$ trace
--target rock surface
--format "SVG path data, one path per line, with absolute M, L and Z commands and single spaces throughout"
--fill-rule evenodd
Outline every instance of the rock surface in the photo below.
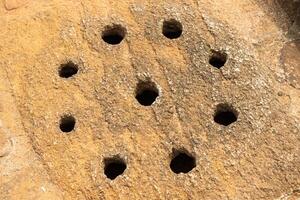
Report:
M 168 0 L 164 1 L 126 0 L 121 1 L 105 0 L 78 1 L 64 0 L 4 0 L 0 12 L 0 66 L 0 200 L 21 199 L 181 199 L 290 199 L 300 199 L 300 89 L 299 1 L 225 0 Z

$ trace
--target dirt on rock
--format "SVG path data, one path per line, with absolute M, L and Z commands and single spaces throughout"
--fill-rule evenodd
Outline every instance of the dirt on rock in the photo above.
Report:
M 125 0 L 121 1 L 105 0 L 74 1 L 70 0 L 2 0 L 0 7 L 0 96 L 0 200 L 22 200 L 43 199 L 47 200 L 102 199 L 198 199 L 217 200 L 261 199 L 292 200 L 300 199 L 300 43 L 299 30 L 300 2 L 296 0 L 281 1 L 245 0 L 163 0 Z

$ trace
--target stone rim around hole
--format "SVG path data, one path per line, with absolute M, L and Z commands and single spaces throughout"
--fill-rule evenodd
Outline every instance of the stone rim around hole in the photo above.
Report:
M 59 76 L 62 78 L 70 78 L 74 76 L 78 73 L 79 69 L 78 65 L 76 64 L 72 61 L 67 61 L 69 62 L 60 65 L 59 70 Z
M 102 34 L 101 36 L 103 41 L 108 44 L 113 45 L 117 45 L 121 43 L 124 39 L 126 35 L 126 28 L 119 24 L 112 24 L 114 25 L 110 25 L 106 26 L 102 32 Z
M 212 50 L 211 53 L 209 60 L 209 64 L 214 67 L 218 69 L 222 68 L 226 63 L 228 58 L 228 55 L 224 52 L 220 51 L 216 51 Z
M 196 166 L 196 160 L 194 156 L 183 150 L 174 150 L 173 148 L 172 158 L 170 164 L 170 170 L 176 174 L 184 173 L 184 174 L 188 173 L 193 170 Z
M 135 96 L 136 99 L 140 105 L 145 106 L 150 106 L 154 104 L 159 96 L 159 91 L 156 84 L 154 82 L 150 81 L 139 81 L 136 87 Z
M 220 125 L 227 126 L 228 126 L 231 124 L 236 122 L 238 118 L 238 112 L 230 105 L 226 103 L 222 103 L 217 105 L 214 115 L 214 122 Z
M 176 39 L 180 37 L 181 37 L 183 31 L 183 27 L 181 23 L 181 22 L 178 21 L 174 19 L 168 19 L 170 20 L 166 20 L 163 22 L 162 33 L 166 38 L 171 39 Z
M 61 131 L 65 133 L 68 133 L 74 130 L 75 129 L 76 119 L 71 115 L 63 115 L 60 120 L 60 122 L 59 126 Z
M 119 157 L 117 156 L 113 157 L 107 158 L 104 159 L 104 173 L 107 178 L 111 180 L 113 180 L 117 178 L 117 177 L 122 175 L 125 171 L 127 169 L 127 165 L 125 161 Z

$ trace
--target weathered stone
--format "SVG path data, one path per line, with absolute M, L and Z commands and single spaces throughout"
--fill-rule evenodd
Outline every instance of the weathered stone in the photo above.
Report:
M 28 1 L 24 7 L 23 1 L 5 1 L 0 10 L 0 67 L 0 135 L 0 154 L 5 148 L 4 156 L 0 156 L 0 200 L 23 199 L 178 199 L 298 199 L 300 186 L 300 122 L 299 57 L 299 44 L 295 37 L 288 34 L 293 24 L 292 20 L 299 4 L 295 1 L 211 0 L 196 1 L 188 0 L 128 0 L 118 1 L 104 0 L 82 1 L 58 0 Z M 11 142 L 7 152 L 7 140 Z

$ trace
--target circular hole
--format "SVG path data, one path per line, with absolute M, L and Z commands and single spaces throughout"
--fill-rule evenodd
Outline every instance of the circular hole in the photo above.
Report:
M 216 112 L 214 116 L 214 121 L 219 124 L 225 126 L 227 126 L 235 122 L 236 121 L 238 116 L 236 111 L 230 106 L 226 104 L 219 104 L 217 107 Z
M 70 131 L 74 130 L 75 125 L 76 121 L 74 117 L 69 115 L 66 115 L 62 117 L 60 121 L 60 128 L 62 132 L 72 132 Z
M 164 36 L 170 39 L 174 39 L 179 38 L 182 34 L 183 29 L 182 24 L 178 21 L 174 19 L 172 19 L 163 22 L 163 28 L 162 32 Z
M 118 158 L 106 158 L 104 161 L 105 166 L 104 169 L 104 173 L 106 176 L 108 178 L 112 180 L 113 180 L 118 177 L 118 176 L 123 174 L 127 167 L 125 162 L 122 159 Z
M 192 169 L 196 167 L 196 163 L 195 158 L 191 156 L 184 152 L 175 152 L 174 154 L 173 152 L 173 157 L 170 164 L 170 167 L 173 172 L 177 174 L 182 173 L 187 173 L 191 171 Z
M 124 38 L 126 34 L 126 29 L 120 25 L 112 25 L 110 26 L 106 26 L 103 32 L 102 33 L 102 39 L 107 43 L 112 45 L 116 45 L 121 43 Z
M 65 64 L 61 64 L 60 68 L 59 69 L 59 76 L 63 78 L 67 78 L 71 77 L 76 74 L 77 74 L 78 70 L 78 66 L 71 61 L 69 61 L 69 62 Z
M 219 69 L 224 66 L 227 60 L 227 54 L 222 52 L 212 51 L 212 54 L 209 60 L 210 65 Z
M 136 98 L 139 103 L 144 106 L 151 106 L 156 100 L 159 95 L 159 92 L 154 82 L 149 81 L 143 82 L 145 81 L 140 81 L 137 86 L 136 91 Z

